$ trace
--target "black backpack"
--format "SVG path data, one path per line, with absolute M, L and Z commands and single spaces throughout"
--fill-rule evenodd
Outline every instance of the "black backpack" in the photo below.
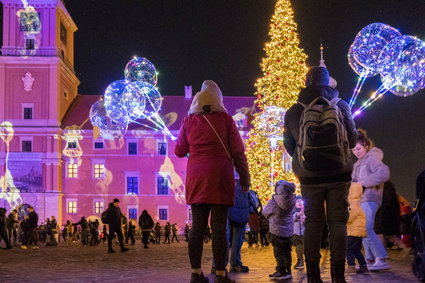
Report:
M 305 170 L 314 173 L 322 173 L 331 172 L 335 170 L 346 168 L 351 163 L 351 154 L 348 141 L 347 132 L 343 120 L 343 116 L 341 110 L 336 104 L 341 100 L 337 97 L 329 101 L 323 97 L 318 97 L 308 105 L 300 103 L 304 108 L 300 121 L 300 126 L 299 137 L 297 147 L 298 158 L 300 166 Z
M 103 224 L 109 224 L 110 218 L 110 210 L 109 208 L 107 209 L 103 212 L 102 212 L 101 216 L 101 220 Z

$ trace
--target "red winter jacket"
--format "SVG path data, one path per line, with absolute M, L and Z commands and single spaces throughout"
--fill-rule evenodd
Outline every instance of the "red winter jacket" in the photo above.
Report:
M 219 204 L 232 206 L 234 202 L 234 189 L 235 185 L 233 165 L 215 132 L 201 114 L 194 114 L 184 117 L 175 149 L 175 154 L 179 157 L 185 157 L 189 152 L 189 157 L 187 165 L 186 188 L 186 200 L 187 204 Z M 246 157 L 244 153 L 244 146 L 240 135 L 232 118 L 229 114 L 222 112 L 214 112 L 205 116 L 215 129 L 232 157 L 234 161 L 234 165 L 240 177 L 240 184 L 247 187 L 250 185 L 250 179 Z

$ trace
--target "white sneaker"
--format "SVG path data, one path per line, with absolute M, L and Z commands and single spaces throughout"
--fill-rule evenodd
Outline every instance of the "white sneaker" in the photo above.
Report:
M 39 246 L 33 246 L 30 248 L 35 249 L 39 249 Z
M 377 258 L 375 262 L 376 263 L 371 266 L 367 268 L 370 270 L 383 270 L 390 269 L 390 265 L 389 264 L 385 259 Z
M 27 249 L 27 246 L 23 245 L 21 245 L 22 250 L 23 249 Z

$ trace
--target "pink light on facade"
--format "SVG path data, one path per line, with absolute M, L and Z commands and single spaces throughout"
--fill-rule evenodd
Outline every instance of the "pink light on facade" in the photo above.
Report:
M 185 196 L 185 186 L 183 180 L 180 176 L 175 170 L 174 165 L 171 160 L 168 156 L 167 157 L 166 155 L 163 163 L 160 167 L 159 174 L 162 174 L 169 177 L 171 191 L 174 193 L 174 197 L 177 203 L 181 204 L 185 204 L 186 203 Z

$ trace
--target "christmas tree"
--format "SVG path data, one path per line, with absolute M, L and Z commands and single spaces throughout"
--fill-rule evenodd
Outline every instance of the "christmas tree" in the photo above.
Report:
M 274 182 L 280 180 L 296 181 L 290 166 L 290 157 L 286 154 L 283 144 L 283 121 L 284 111 L 296 102 L 297 96 L 304 84 L 305 75 L 307 71 L 306 61 L 307 56 L 299 46 L 299 37 L 297 31 L 297 25 L 294 20 L 294 14 L 289 0 L 278 0 L 271 21 L 269 34 L 270 40 L 264 48 L 266 54 L 260 65 L 264 75 L 255 82 L 257 100 L 255 102 L 260 110 L 255 116 L 252 129 L 246 142 L 248 160 L 252 181 L 252 189 L 256 190 L 263 202 L 269 199 L 273 193 Z

